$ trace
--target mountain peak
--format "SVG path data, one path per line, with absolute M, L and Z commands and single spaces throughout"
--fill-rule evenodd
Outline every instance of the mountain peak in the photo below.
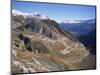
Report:
M 22 15 L 23 13 L 19 11 L 13 9 L 12 12 L 12 13 L 14 16 L 18 15 Z
M 49 19 L 49 17 L 45 15 L 40 14 L 37 12 L 31 13 L 23 12 L 16 10 L 13 9 L 12 12 L 13 16 L 21 15 L 25 17 L 23 18 L 30 18 L 34 17 L 32 18 L 44 19 Z

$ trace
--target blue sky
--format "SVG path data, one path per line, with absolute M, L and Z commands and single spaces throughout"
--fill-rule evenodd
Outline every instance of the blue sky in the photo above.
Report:
M 52 19 L 56 20 L 57 22 L 61 22 L 65 20 L 70 20 L 74 19 L 81 20 L 94 19 L 96 16 L 95 17 L 96 11 L 95 12 L 96 8 L 95 6 L 91 6 L 77 5 L 63 4 L 54 4 L 42 3 L 28 2 L 23 2 L 17 1 L 17 2 L 14 0 L 12 2 L 12 9 L 18 10 L 24 12 L 28 12 L 32 13 L 37 12 L 41 14 L 47 15 L 48 16 Z

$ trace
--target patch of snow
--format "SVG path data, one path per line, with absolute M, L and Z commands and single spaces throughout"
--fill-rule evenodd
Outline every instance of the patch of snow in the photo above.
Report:
M 14 10 L 13 8 L 12 13 L 14 16 L 21 15 L 23 15 L 25 19 L 26 18 L 32 18 L 32 17 L 40 19 L 49 19 L 49 17 L 45 15 L 40 14 L 36 12 L 32 13 L 20 12 L 22 11 Z
M 33 17 L 33 13 L 26 13 L 16 10 L 15 11 L 13 8 L 12 13 L 14 16 L 21 15 L 25 17 L 23 18 L 26 18 Z
M 23 15 L 23 13 L 19 11 L 13 9 L 12 12 L 12 13 L 14 16 L 19 15 Z

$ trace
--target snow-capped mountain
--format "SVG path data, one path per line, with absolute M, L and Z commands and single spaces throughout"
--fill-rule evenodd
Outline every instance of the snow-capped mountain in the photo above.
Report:
M 96 21 L 96 19 L 90 19 L 88 20 L 82 20 L 82 23 L 86 23 L 90 24 L 91 23 L 95 23 Z
M 64 21 L 60 23 L 60 25 L 59 26 L 66 31 L 67 30 L 68 30 L 75 33 L 75 34 L 79 36 L 84 34 L 85 35 L 93 29 L 95 28 L 96 23 L 96 19 L 91 19 L 89 20 L 79 20 L 69 21 L 65 21 L 64 23 Z
M 62 22 L 60 23 L 70 23 L 68 24 L 73 23 L 81 23 L 81 20 L 77 20 L 73 19 L 74 20 L 65 20 Z
M 85 23 L 94 23 L 95 21 L 95 19 L 83 20 L 79 20 L 73 19 L 71 20 L 65 20 L 60 23 L 65 24 L 72 24 Z
M 23 12 L 16 10 L 13 9 L 12 12 L 13 16 L 21 15 L 25 17 L 23 18 L 32 18 L 32 17 L 40 19 L 49 19 L 48 16 L 40 14 L 36 12 L 32 13 Z

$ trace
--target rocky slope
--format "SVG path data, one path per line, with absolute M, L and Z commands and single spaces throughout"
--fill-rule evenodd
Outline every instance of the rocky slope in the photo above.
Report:
M 28 73 L 41 72 L 58 71 L 70 70 L 87 69 L 91 69 L 95 68 L 95 60 L 93 56 L 87 51 L 83 44 L 78 41 L 78 40 L 74 35 L 67 31 L 65 32 L 61 29 L 59 27 L 58 23 L 53 20 L 50 19 L 46 16 L 41 16 L 41 14 L 33 14 L 33 16 L 29 17 L 25 17 L 28 15 L 18 14 L 18 13 L 16 14 L 12 13 L 12 67 L 12 73 Z M 83 62 L 84 60 L 84 64 Z

